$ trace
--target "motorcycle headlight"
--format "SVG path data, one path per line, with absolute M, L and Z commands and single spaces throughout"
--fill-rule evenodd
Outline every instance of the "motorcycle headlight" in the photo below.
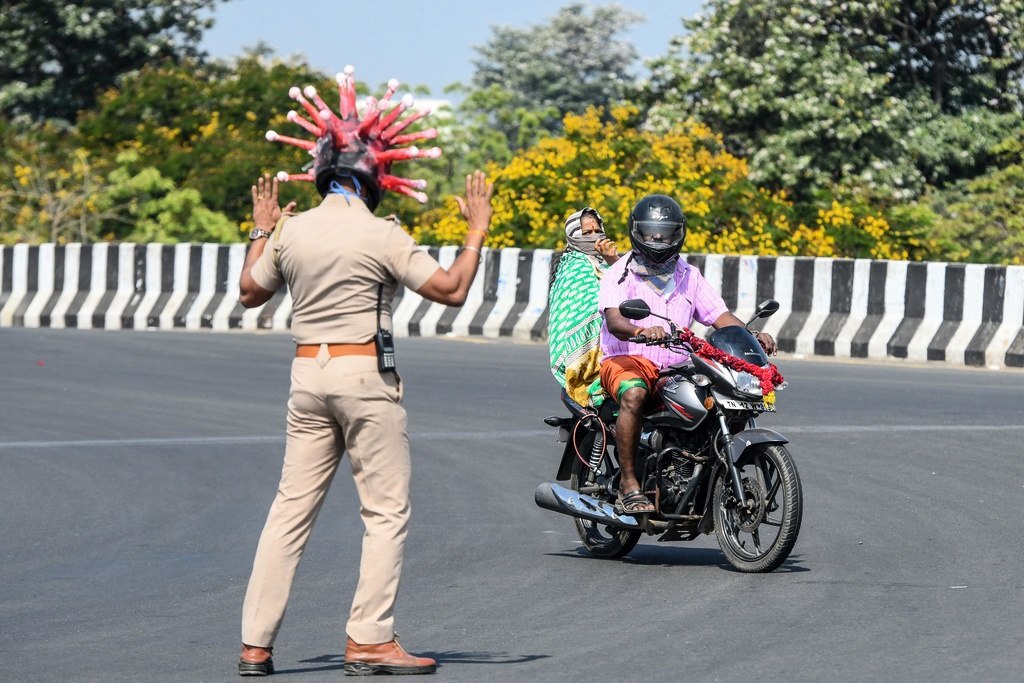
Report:
M 760 380 L 750 373 L 744 372 L 737 372 L 733 371 L 734 377 L 736 381 L 736 386 L 738 391 L 744 394 L 755 397 L 763 397 Z

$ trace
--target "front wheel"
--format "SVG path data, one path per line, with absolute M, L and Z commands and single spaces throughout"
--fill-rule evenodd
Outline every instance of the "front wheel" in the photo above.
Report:
M 736 497 L 728 472 L 724 472 L 716 481 L 714 493 L 714 516 L 716 535 L 722 551 L 733 566 L 743 572 L 770 572 L 779 567 L 788 557 L 796 542 L 802 520 L 802 490 L 797 470 L 786 448 L 776 444 L 759 444 L 744 451 L 736 465 L 747 505 L 742 508 Z
M 638 542 L 642 532 L 612 527 L 581 518 L 574 518 L 577 531 L 582 542 L 592 555 L 602 558 L 620 558 L 629 553 Z M 574 458 L 570 478 L 570 486 L 574 491 L 581 492 L 610 504 L 611 498 L 598 483 L 613 475 L 606 453 L 598 472 L 594 472 L 577 458 Z

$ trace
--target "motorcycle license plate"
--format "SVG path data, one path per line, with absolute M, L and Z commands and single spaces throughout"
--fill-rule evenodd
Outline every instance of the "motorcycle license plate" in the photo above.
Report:
M 556 437 L 556 443 L 564 443 L 568 441 L 570 434 L 569 430 L 565 427 L 561 426 L 558 430 Z
M 742 401 L 731 399 L 721 401 L 721 403 L 726 409 L 755 411 L 762 412 L 776 412 L 774 404 L 767 404 L 763 402 L 756 402 Z

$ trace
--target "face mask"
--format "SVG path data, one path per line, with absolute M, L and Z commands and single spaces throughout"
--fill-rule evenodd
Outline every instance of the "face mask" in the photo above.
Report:
M 577 234 L 567 238 L 569 247 L 584 254 L 592 256 L 599 256 L 596 248 L 596 244 L 599 240 L 606 239 L 606 235 L 602 230 L 585 235 L 581 234 Z

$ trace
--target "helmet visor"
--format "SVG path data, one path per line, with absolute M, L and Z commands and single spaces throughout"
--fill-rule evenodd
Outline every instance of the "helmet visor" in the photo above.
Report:
M 633 227 L 635 236 L 646 246 L 656 249 L 669 247 L 679 241 L 683 233 L 684 226 L 681 222 L 663 221 L 636 221 Z

